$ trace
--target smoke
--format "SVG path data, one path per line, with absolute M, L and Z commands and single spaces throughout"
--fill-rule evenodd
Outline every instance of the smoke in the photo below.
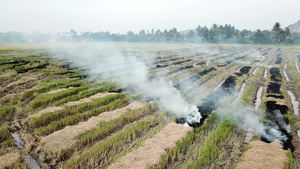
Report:
M 81 68 L 89 72 L 90 76 L 100 76 L 101 79 L 110 80 L 116 83 L 122 88 L 127 88 L 131 86 L 135 86 L 133 92 L 141 94 L 145 97 L 156 99 L 161 109 L 169 111 L 173 115 L 179 118 L 181 117 L 185 117 L 189 123 L 200 122 L 201 116 L 196 106 L 189 103 L 182 97 L 177 89 L 173 87 L 172 82 L 167 82 L 164 78 L 159 78 L 149 81 L 149 74 L 147 65 L 149 65 L 154 62 L 154 58 L 153 54 L 144 52 L 145 53 L 133 53 L 131 49 L 121 48 L 113 44 L 114 43 L 103 45 L 102 43 L 97 46 L 85 46 L 73 48 L 68 48 L 68 52 L 62 57 L 65 59 L 70 59 L 78 65 Z
M 272 112 L 265 112 L 264 110 L 258 109 L 257 110 L 252 106 L 245 106 L 240 102 L 239 98 L 240 92 L 239 94 L 235 93 L 231 94 L 233 95 L 222 98 L 219 102 L 219 107 L 216 112 L 221 119 L 230 121 L 235 124 L 240 128 L 247 131 L 252 131 L 255 135 L 260 135 L 268 141 L 271 142 L 276 140 L 285 142 L 289 139 L 286 134 L 287 133 L 290 133 L 290 126 L 286 123 L 279 110 L 275 110 Z M 262 122 L 263 119 L 268 121 L 270 123 Z

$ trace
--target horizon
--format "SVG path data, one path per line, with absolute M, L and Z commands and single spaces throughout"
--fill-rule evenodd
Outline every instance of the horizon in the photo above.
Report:
M 147 30 L 151 31 L 152 29 L 169 30 L 175 27 L 179 31 L 194 29 L 199 25 L 209 27 L 213 24 L 222 25 L 229 24 L 240 30 L 246 29 L 253 31 L 258 29 L 263 30 L 271 30 L 275 22 L 280 22 L 282 29 L 300 20 L 300 11 L 296 9 L 300 5 L 300 1 L 290 0 L 287 5 L 283 5 L 282 1 L 277 0 L 270 3 L 265 0 L 261 1 L 243 1 L 235 2 L 234 0 L 217 2 L 204 0 L 190 0 L 183 2 L 178 0 L 174 1 L 168 0 L 161 2 L 157 0 L 149 1 L 144 0 L 142 1 L 130 0 L 125 2 L 118 0 L 99 2 L 95 0 L 86 2 L 82 1 L 39 1 L 35 0 L 5 1 L 2 0 L 0 10 L 0 21 L 2 24 L 0 28 L 0 32 L 7 32 L 12 31 L 28 33 L 38 32 L 45 33 L 49 33 L 67 32 L 73 29 L 78 32 L 107 32 L 118 34 L 123 34 L 129 31 L 137 33 L 141 30 Z M 268 10 L 264 9 L 268 6 Z

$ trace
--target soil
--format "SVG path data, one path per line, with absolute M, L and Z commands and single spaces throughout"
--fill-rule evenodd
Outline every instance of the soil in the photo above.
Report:
M 284 163 L 288 160 L 287 155 L 287 151 L 282 149 L 282 145 L 276 142 L 269 143 L 265 143 L 261 141 L 252 141 L 254 142 L 250 142 L 250 148 L 245 152 L 243 161 L 242 161 L 237 165 L 236 169 L 280 169 L 284 168 Z
M 108 168 L 113 169 L 122 169 L 120 168 L 129 169 L 134 169 L 138 168 L 141 169 L 145 169 L 158 163 L 161 157 L 161 155 L 166 154 L 166 150 L 175 146 L 177 142 L 184 138 L 189 131 L 193 131 L 191 127 L 186 127 L 182 125 L 171 122 L 157 134 L 151 138 L 146 140 L 144 144 L 142 145 L 137 149 L 136 149 L 120 159 L 117 163 Z

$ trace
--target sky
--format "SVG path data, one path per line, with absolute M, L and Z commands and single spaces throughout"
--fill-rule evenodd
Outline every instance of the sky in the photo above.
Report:
M 219 25 L 230 24 L 241 30 L 243 29 L 258 30 L 271 29 L 275 22 L 280 22 L 283 28 L 300 20 L 300 0 L 198 0 L 0 0 L 0 32 L 13 31 L 27 32 L 29 33 L 37 31 L 44 32 L 65 32 L 73 29 L 78 32 L 93 31 L 91 32 L 108 31 L 112 33 L 125 33 L 130 30 L 136 33 L 143 29 L 151 31 L 153 29 L 168 30 L 175 27 L 180 31 L 190 29 L 195 29 L 198 25 L 210 27 L 214 23 Z

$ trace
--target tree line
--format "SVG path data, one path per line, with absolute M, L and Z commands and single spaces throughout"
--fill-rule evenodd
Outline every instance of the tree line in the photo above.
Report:
M 160 42 L 183 43 L 228 43 L 251 44 L 257 43 L 258 44 L 270 44 L 287 43 L 300 44 L 300 34 L 290 32 L 289 28 L 282 29 L 280 23 L 276 22 L 271 30 L 263 30 L 257 29 L 256 31 L 246 30 L 239 30 L 230 24 L 220 25 L 214 24 L 209 28 L 205 26 L 197 26 L 196 29 L 179 32 L 176 28 L 162 31 L 158 29 L 146 30 L 142 30 L 137 33 L 130 31 L 125 34 L 118 34 L 107 32 L 84 32 L 78 33 L 73 29 L 68 32 L 56 33 L 44 33 L 36 32 L 30 33 L 14 32 L 0 32 L 0 43 L 24 43 L 31 42 L 35 43 L 44 42 L 52 42 L 56 41 L 63 42 L 80 42 L 85 41 L 89 42 L 100 41 L 109 41 L 132 42 Z

